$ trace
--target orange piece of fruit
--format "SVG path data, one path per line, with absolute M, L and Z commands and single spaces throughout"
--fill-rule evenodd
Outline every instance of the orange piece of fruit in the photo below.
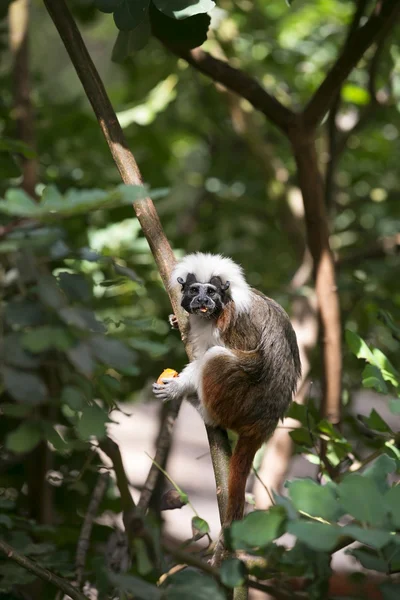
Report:
M 173 369 L 169 368 L 166 368 L 161 374 L 157 380 L 158 385 L 159 384 L 163 384 L 162 378 L 163 379 L 168 379 L 173 378 L 178 376 L 178 372 Z

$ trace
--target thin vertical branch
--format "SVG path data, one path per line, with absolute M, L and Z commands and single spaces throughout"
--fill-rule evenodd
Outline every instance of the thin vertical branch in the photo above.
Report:
M 132 153 L 129 149 L 118 121 L 103 84 L 68 8 L 63 0 L 44 0 L 45 5 L 62 39 L 97 118 L 114 160 L 125 184 L 141 184 L 142 180 L 139 168 Z M 158 214 L 151 199 L 147 198 L 133 203 L 133 207 L 149 245 L 168 294 L 181 331 L 185 331 L 185 318 L 180 305 L 178 293 L 169 287 L 169 279 L 175 260 L 172 250 L 163 230 Z M 220 475 L 222 466 L 228 472 L 229 456 L 226 451 L 225 437 L 218 431 L 207 428 L 208 433 L 213 461 L 218 457 L 218 466 L 214 465 L 216 475 Z M 217 489 L 221 490 L 219 501 L 220 515 L 224 516 L 227 499 L 227 489 L 222 481 L 217 480 Z M 176 419 L 179 409 L 179 404 L 171 404 L 169 424 L 171 429 L 166 431 L 166 438 L 172 434 L 172 425 Z M 189 358 L 192 357 L 190 345 L 183 339 Z

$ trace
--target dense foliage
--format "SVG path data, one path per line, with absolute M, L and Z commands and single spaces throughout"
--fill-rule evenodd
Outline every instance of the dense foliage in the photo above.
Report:
M 30 18 L 30 62 L 35 142 L 28 145 L 17 131 L 13 89 L 15 68 L 7 42 L 7 20 L 1 21 L 0 106 L 0 290 L 1 297 L 0 478 L 0 538 L 23 555 L 72 582 L 76 580 L 76 554 L 85 515 L 104 467 L 98 446 L 107 443 L 107 425 L 126 402 L 138 402 L 143 390 L 166 365 L 179 368 L 185 358 L 179 339 L 169 329 L 166 318 L 170 308 L 148 246 L 130 204 L 147 196 L 148 188 L 121 185 L 119 175 L 67 55 L 42 3 L 32 2 Z M 336 121 L 337 134 L 335 171 L 326 193 L 330 217 L 331 245 L 335 255 L 344 335 L 343 416 L 339 427 L 320 417 L 321 364 L 319 343 L 309 349 L 313 387 L 304 404 L 294 402 L 289 413 L 301 425 L 290 433 L 295 452 L 319 467 L 319 478 L 289 480 L 268 511 L 255 510 L 226 533 L 226 544 L 234 553 L 215 571 L 194 567 L 163 577 L 175 564 L 185 561 L 163 545 L 158 511 L 144 516 L 127 558 L 125 540 L 118 546 L 117 516 L 121 511 L 120 488 L 110 476 L 96 513 L 83 578 L 103 598 L 176 599 L 227 598 L 229 589 L 242 585 L 249 576 L 277 597 L 328 598 L 332 591 L 332 555 L 356 541 L 347 551 L 364 568 L 357 581 L 369 585 L 371 571 L 384 575 L 379 592 L 384 600 L 399 598 L 400 587 L 393 575 L 400 570 L 399 393 L 400 297 L 398 282 L 400 217 L 398 163 L 400 148 L 400 47 L 398 26 L 379 51 L 379 66 L 374 61 L 374 47 L 342 86 Z M 285 138 L 245 101 L 201 76 L 166 48 L 185 51 L 207 41 L 209 51 L 229 59 L 257 79 L 287 107 L 304 106 L 341 49 L 355 6 L 346 0 L 247 1 L 212 0 L 75 0 L 68 2 L 101 75 L 175 252 L 200 250 L 227 253 L 244 266 L 249 282 L 278 300 L 291 312 L 296 299 L 313 299 L 311 277 L 296 286 L 292 281 L 302 262 L 305 249 L 303 215 L 293 155 Z M 55 588 L 0 554 L 0 598 L 57 598 Z M 353 395 L 363 387 L 376 391 L 388 404 L 390 419 L 375 410 L 361 417 L 353 409 Z M 21 188 L 25 161 L 35 161 L 38 172 L 34 199 Z M 321 126 L 317 142 L 321 170 L 329 169 L 328 126 Z M 208 525 L 199 515 L 193 521 L 194 541 L 208 534 Z M 274 542 L 287 532 L 296 542 L 290 550 Z M 303 578 L 303 592 L 293 592 L 292 578 Z M 184 490 L 177 489 L 181 502 L 189 501 Z M 121 547 L 124 559 L 116 559 L 116 547 Z

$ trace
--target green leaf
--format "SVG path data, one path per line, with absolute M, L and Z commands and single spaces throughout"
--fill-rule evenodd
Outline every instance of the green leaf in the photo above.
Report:
M 390 432 L 392 431 L 388 424 L 385 422 L 375 409 L 373 409 L 368 417 L 363 417 L 364 421 L 369 428 L 381 432 Z
M 21 419 L 28 416 L 32 411 L 32 407 L 27 405 L 0 403 L 0 414 L 4 414 L 4 415 L 16 418 Z
M 127 31 L 119 31 L 117 38 L 112 51 L 112 61 L 116 63 L 121 63 L 136 52 L 144 48 L 148 42 L 151 34 L 150 21 L 145 18 L 135 29 Z
M 60 272 L 58 275 L 58 281 L 61 288 L 71 301 L 80 301 L 85 303 L 90 301 L 93 296 L 92 289 L 87 280 L 83 275 L 74 273 L 64 272 Z
M 315 424 L 315 420 L 311 410 L 310 410 L 309 406 L 303 405 L 293 401 L 290 406 L 288 411 L 286 415 L 287 417 L 295 419 L 299 421 L 306 429 L 310 427 L 313 428 Z
M 106 329 L 103 323 L 97 320 L 93 312 L 89 309 L 82 307 L 64 307 L 59 312 L 60 318 L 69 326 L 88 331 L 91 331 L 99 333 L 104 333 Z
M 20 216 L 33 217 L 37 215 L 40 211 L 37 203 L 33 201 L 31 197 L 19 188 L 10 188 L 5 195 L 5 200 L 0 200 L 0 211 L 11 216 Z
M 341 528 L 335 525 L 331 525 L 317 522 L 309 522 L 301 520 L 297 520 L 288 522 L 287 531 L 293 535 L 299 540 L 309 547 L 319 551 L 329 552 L 335 547 L 342 532 Z
M 389 487 L 387 479 L 389 474 L 395 473 L 397 468 L 397 464 L 395 460 L 386 454 L 382 454 L 373 462 L 371 466 L 364 471 L 364 476 L 372 478 L 376 483 L 379 489 L 382 493 L 386 493 Z
M 121 370 L 131 367 L 136 361 L 136 354 L 123 343 L 118 340 L 98 335 L 91 337 L 88 341 L 93 355 L 100 361 L 110 367 Z
M 167 16 L 176 19 L 184 19 L 198 14 L 207 13 L 215 7 L 215 3 L 211 0 L 153 0 L 154 4 L 160 12 L 165 14 Z
M 393 536 L 391 535 L 389 531 L 385 531 L 376 529 L 367 529 L 353 525 L 347 525 L 342 528 L 342 535 L 346 535 L 354 539 L 375 549 L 379 549 L 383 547 L 390 542 Z
M 173 575 L 169 578 L 170 584 L 165 591 L 165 600 L 181 600 L 185 599 L 196 600 L 226 600 L 225 594 L 215 580 L 210 577 L 194 571 L 187 570 Z
M 3 377 L 4 385 L 6 389 L 15 400 L 30 405 L 39 405 L 46 401 L 47 397 L 47 389 L 45 385 L 38 375 L 26 372 L 9 367 L 3 367 L 1 372 Z
M 48 422 L 44 421 L 42 423 L 42 427 L 44 434 L 45 438 L 52 444 L 57 451 L 62 452 L 68 449 L 68 446 L 66 442 L 61 436 L 53 424 Z
M 114 11 L 114 22 L 118 29 L 122 31 L 126 31 L 136 28 L 144 19 L 145 21 L 148 12 L 150 0 L 122 0 Z
M 358 358 L 362 358 L 369 362 L 373 364 L 374 362 L 374 358 L 372 353 L 365 341 L 359 336 L 355 333 L 349 330 L 346 330 L 345 335 L 346 342 L 352 353 L 356 355 Z
M 99 10 L 105 13 L 112 13 L 118 7 L 122 0 L 94 0 L 95 5 L 96 5 Z
M 341 94 L 343 101 L 350 102 L 359 106 L 365 105 L 369 103 L 370 99 L 370 95 L 367 90 L 356 85 L 351 83 L 346 83 L 341 90 Z
M 226 586 L 230 588 L 234 588 L 240 586 L 245 582 L 246 576 L 246 570 L 245 566 L 242 561 L 237 558 L 229 558 L 224 560 L 221 566 L 220 571 L 221 582 Z
M 131 575 L 108 572 L 107 575 L 110 582 L 117 588 L 120 593 L 125 592 L 134 594 L 134 598 L 138 600 L 160 600 L 165 597 L 162 590 L 151 584 L 137 577 Z
M 388 562 L 378 555 L 376 551 L 373 551 L 366 548 L 355 548 L 347 553 L 353 556 L 360 562 L 363 567 L 367 569 L 385 573 L 388 571 Z
M 58 350 L 64 351 L 72 345 L 73 341 L 67 330 L 61 327 L 51 326 L 45 326 L 28 331 L 22 337 L 22 346 L 33 353 L 39 353 L 47 350 L 51 348 L 54 348 Z
M 344 510 L 361 522 L 377 526 L 381 525 L 385 520 L 387 514 L 387 510 L 384 504 L 383 496 L 378 489 L 376 482 L 372 479 L 358 474 L 351 474 L 346 476 L 338 486 L 339 497 Z
M 208 523 L 203 519 L 195 515 L 192 519 L 192 524 L 191 522 L 193 538 L 194 537 L 198 540 L 205 536 L 205 535 L 209 533 L 210 529 Z
M 381 393 L 386 394 L 388 393 L 388 389 L 381 372 L 379 368 L 373 365 L 368 364 L 364 369 L 362 375 L 362 382 L 364 387 L 368 388 L 372 388 Z
M 43 276 L 39 279 L 38 283 L 38 287 L 37 291 L 41 301 L 47 306 L 55 310 L 59 310 L 66 305 L 66 298 L 65 296 L 59 287 L 56 280 L 51 274 L 47 276 Z
M 275 506 L 266 511 L 255 511 L 249 514 L 241 521 L 237 521 L 233 523 L 230 529 L 231 542 L 234 549 L 253 547 L 262 547 L 266 546 L 281 535 L 286 517 L 286 511 L 280 506 Z
M 394 486 L 386 493 L 385 498 L 386 505 L 388 506 L 392 521 L 396 529 L 400 530 L 400 485 L 396 485 L 398 486 Z
M 76 426 L 77 433 L 80 438 L 85 441 L 90 439 L 93 436 L 99 439 L 103 439 L 106 434 L 106 424 L 109 420 L 106 412 L 101 409 L 98 405 L 95 404 L 91 406 L 84 406 L 82 410 L 82 415 Z
M 69 359 L 78 371 L 87 377 L 92 377 L 95 366 L 90 346 L 86 342 L 81 342 L 76 345 L 72 347 L 67 350 L 67 355 Z
M 0 339 L 0 355 L 4 356 L 4 360 L 8 365 L 16 367 L 29 369 L 36 368 L 40 365 L 40 359 L 24 351 L 23 347 L 23 337 L 21 334 L 14 333 L 4 336 L 3 340 Z
M 77 411 L 81 411 L 86 404 L 84 393 L 78 387 L 70 385 L 66 385 L 62 390 L 61 395 L 61 402 L 67 404 L 72 410 Z
M 310 479 L 293 480 L 288 484 L 289 494 L 296 509 L 305 513 L 308 515 L 321 518 L 330 521 L 336 520 L 341 511 L 339 504 L 332 489 L 326 486 L 319 485 Z
M 291 439 L 297 444 L 302 446 L 306 446 L 307 448 L 311 448 L 314 446 L 314 442 L 309 430 L 304 427 L 301 427 L 289 432 Z
M 150 4 L 150 17 L 151 27 L 153 35 L 168 44 L 169 43 L 178 48 L 185 49 L 191 49 L 202 45 L 207 40 L 207 34 L 210 22 L 210 17 L 206 14 L 198 14 L 183 20 L 178 20 L 170 18 L 162 13 Z
M 6 439 L 6 448 L 11 451 L 17 453 L 25 453 L 34 449 L 42 439 L 42 433 L 39 425 L 33 423 L 25 422 L 14 430 L 7 434 Z

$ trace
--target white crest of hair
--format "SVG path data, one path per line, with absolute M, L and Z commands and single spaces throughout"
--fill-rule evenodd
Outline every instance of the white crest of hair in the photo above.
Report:
M 171 288 L 176 286 L 178 276 L 185 280 L 188 274 L 192 272 L 200 283 L 207 283 L 215 276 L 219 277 L 223 283 L 230 282 L 229 292 L 231 297 L 235 304 L 237 314 L 245 312 L 249 309 L 251 302 L 251 290 L 244 277 L 242 268 L 230 258 L 217 254 L 205 253 L 197 252 L 186 256 L 177 264 L 173 270 L 170 281 Z

